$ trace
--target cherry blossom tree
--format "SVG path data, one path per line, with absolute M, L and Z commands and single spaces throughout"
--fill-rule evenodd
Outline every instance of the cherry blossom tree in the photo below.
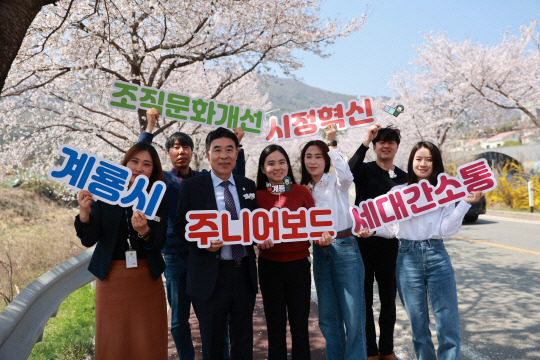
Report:
M 522 26 L 520 37 L 507 33 L 501 42 L 491 47 L 469 41 L 456 42 L 441 34 L 429 34 L 425 36 L 426 42 L 417 47 L 417 55 L 410 70 L 394 74 L 390 83 L 398 102 L 404 104 L 406 110 L 400 118 L 404 128 L 406 141 L 429 140 L 440 146 L 459 128 L 470 128 L 491 126 L 513 114 L 508 111 L 521 111 L 535 126 L 540 126 L 538 114 L 533 110 L 540 107 L 540 35 L 536 30 L 536 20 L 527 26 Z
M 57 0 L 32 0 L 28 1 L 12 0 L 0 0 L 0 94 L 4 86 L 5 81 L 11 66 L 20 48 L 28 29 L 36 16 L 43 7 L 57 2 Z
M 320 0 L 284 0 L 273 2 L 262 0 L 241 1 L 235 0 L 208 1 L 110 0 L 87 2 L 58 1 L 56 7 L 44 8 L 35 19 L 16 58 L 0 99 L 0 122 L 3 132 L 0 173 L 23 170 L 31 158 L 32 169 L 42 173 L 54 164 L 58 146 L 66 142 L 115 160 L 135 141 L 146 125 L 145 112 L 131 113 L 107 107 L 112 81 L 120 80 L 142 85 L 255 108 L 268 109 L 268 98 L 258 90 L 260 74 L 272 73 L 276 67 L 288 75 L 303 65 L 292 51 L 302 50 L 325 57 L 324 48 L 339 38 L 360 30 L 364 19 L 353 19 L 345 23 L 337 19 L 320 19 L 319 13 Z M 161 118 L 157 125 L 155 145 L 163 145 L 166 136 L 178 130 L 190 133 L 198 144 L 210 129 Z M 204 159 L 199 152 L 195 157 L 196 164 Z
M 435 77 L 441 84 L 445 83 L 461 90 L 461 94 L 470 97 L 477 103 L 485 102 L 499 109 L 506 110 L 517 110 L 526 115 L 535 126 L 540 127 L 540 120 L 535 112 L 530 110 L 540 106 L 540 33 L 536 30 L 537 20 L 521 27 L 519 37 L 507 32 L 501 42 L 491 47 L 480 44 L 475 44 L 468 40 L 461 43 L 449 39 L 444 35 L 426 35 L 426 43 L 418 48 L 417 65 L 426 70 L 426 74 Z

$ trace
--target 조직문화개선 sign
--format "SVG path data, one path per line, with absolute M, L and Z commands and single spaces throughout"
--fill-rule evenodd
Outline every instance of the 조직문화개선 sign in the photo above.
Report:
M 261 135 L 264 116 L 264 111 L 251 109 L 212 100 L 194 99 L 187 95 L 120 81 L 115 81 L 111 90 L 110 106 L 134 112 L 140 109 L 155 108 L 166 118 L 178 121 L 184 121 L 196 124 L 216 127 L 220 126 L 232 130 L 240 126 L 246 133 Z

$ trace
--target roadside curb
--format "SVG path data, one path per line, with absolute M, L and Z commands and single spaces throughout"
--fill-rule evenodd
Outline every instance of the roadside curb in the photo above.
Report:
M 519 212 L 499 210 L 488 209 L 486 213 L 486 215 L 496 216 L 501 217 L 512 218 L 525 220 L 538 221 L 540 222 L 540 212 L 535 213 Z

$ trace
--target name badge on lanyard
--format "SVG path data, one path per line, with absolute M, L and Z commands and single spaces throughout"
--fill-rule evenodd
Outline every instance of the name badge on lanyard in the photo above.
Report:
M 126 252 L 126 268 L 136 268 L 137 266 L 137 255 L 135 250 L 129 250 L 127 251 Z
M 126 208 L 125 210 L 126 220 L 127 224 L 128 232 L 127 240 L 129 248 L 125 253 L 126 259 L 126 268 L 135 268 L 138 266 L 137 263 L 137 254 L 135 250 L 132 247 L 130 239 L 131 229 L 129 222 L 129 218 L 128 213 Z

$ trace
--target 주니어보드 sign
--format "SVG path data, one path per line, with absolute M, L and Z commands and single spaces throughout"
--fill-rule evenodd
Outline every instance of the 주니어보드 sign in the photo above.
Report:
M 363 201 L 358 205 L 350 208 L 350 214 L 353 220 L 353 233 L 357 234 L 362 228 L 368 228 L 371 232 L 385 225 L 406 220 L 413 216 L 418 216 L 432 211 L 438 208 L 465 198 L 473 191 L 487 192 L 496 188 L 497 184 L 495 176 L 485 159 L 480 159 L 461 166 L 457 169 L 458 177 L 451 177 L 445 173 L 439 174 L 437 186 L 431 185 L 426 179 L 389 192 L 376 198 Z
M 48 175 L 50 179 L 64 183 L 70 188 L 77 191 L 84 190 L 90 191 L 94 198 L 111 205 L 119 205 L 123 207 L 133 207 L 133 210 L 141 210 L 149 220 L 158 220 L 155 215 L 167 188 L 163 181 L 154 181 L 149 194 L 146 190 L 150 180 L 145 175 L 139 175 L 128 190 L 128 186 L 132 173 L 130 169 L 93 154 L 68 145 L 61 145 L 60 150 L 64 160 L 60 167 L 49 170 Z
M 329 232 L 332 237 L 338 234 L 333 227 L 332 210 L 314 207 L 309 209 L 303 208 L 293 211 L 285 208 L 281 209 L 275 208 L 270 210 L 258 209 L 251 211 L 247 209 L 242 209 L 238 220 L 232 220 L 229 211 L 204 210 L 190 211 L 186 213 L 185 239 L 196 243 L 199 248 L 209 248 L 211 240 L 223 240 L 226 245 L 240 244 L 247 245 L 254 243 L 261 243 L 269 239 L 276 243 L 303 241 L 320 238 L 325 231 Z

